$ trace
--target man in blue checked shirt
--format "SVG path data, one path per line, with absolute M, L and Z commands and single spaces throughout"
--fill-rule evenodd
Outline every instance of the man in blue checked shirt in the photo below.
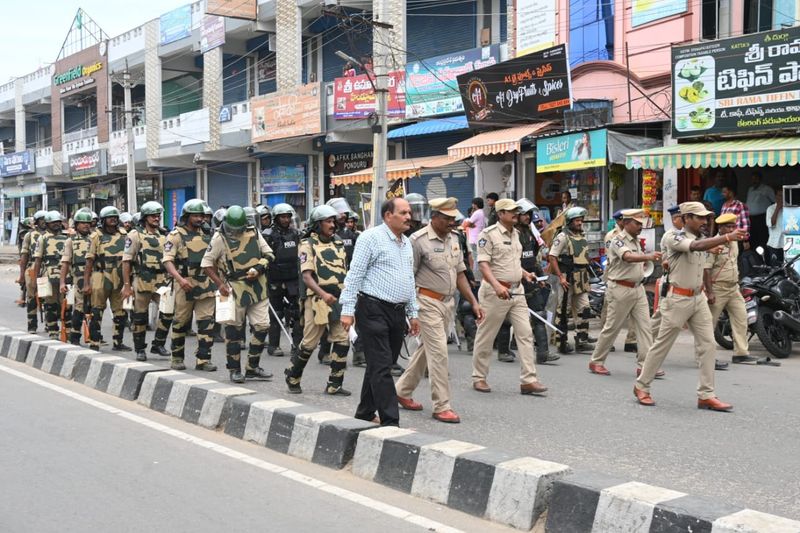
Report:
M 396 363 L 402 345 L 408 318 L 410 325 L 410 334 L 416 336 L 419 332 L 412 244 L 403 233 L 410 228 L 411 212 L 409 203 L 401 198 L 395 198 L 383 203 L 381 212 L 384 223 L 361 234 L 358 239 L 340 300 L 342 307 L 341 322 L 346 331 L 356 323 L 366 358 L 366 367 L 360 401 L 355 417 L 363 420 L 376 421 L 376 410 L 381 426 L 399 426 L 399 411 L 394 383 L 391 373 L 391 366 Z

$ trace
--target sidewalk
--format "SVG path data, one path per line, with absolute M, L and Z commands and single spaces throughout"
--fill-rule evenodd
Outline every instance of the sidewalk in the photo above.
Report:
M 17 263 L 19 256 L 18 248 L 14 245 L 0 245 L 0 263 Z

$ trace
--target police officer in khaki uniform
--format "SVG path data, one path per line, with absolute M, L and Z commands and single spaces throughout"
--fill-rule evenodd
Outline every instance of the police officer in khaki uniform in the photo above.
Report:
M 327 339 L 332 345 L 330 352 L 330 372 L 325 392 L 330 395 L 350 396 L 351 392 L 342 387 L 349 344 L 348 334 L 341 325 L 341 305 L 338 300 L 344 287 L 344 281 L 347 274 L 345 247 L 340 237 L 335 234 L 338 214 L 335 208 L 323 204 L 313 209 L 310 215 L 307 236 L 302 239 L 298 252 L 300 267 L 304 321 L 303 336 L 297 353 L 293 354 L 291 364 L 285 371 L 285 380 L 290 393 L 298 394 L 302 392 L 300 381 L 309 359 L 319 344 L 323 334 L 327 332 Z
M 610 247 L 613 239 L 623 231 L 623 219 L 622 214 L 623 210 L 619 210 L 614 213 L 612 217 L 615 221 L 614 227 L 606 233 L 604 240 L 607 258 Z M 625 352 L 631 352 L 635 353 L 639 351 L 636 339 L 635 329 L 630 321 L 627 325 L 627 335 L 625 340 L 624 349 Z M 600 318 L 600 323 L 605 325 L 610 293 L 606 291 L 603 302 Z M 603 274 L 603 281 L 608 283 L 608 267 Z M 615 351 L 613 343 L 609 351 Z
M 33 264 L 30 260 L 34 253 L 38 242 L 42 234 L 46 231 L 45 222 L 46 211 L 41 210 L 34 213 L 34 226 L 32 230 L 27 233 L 23 239 L 20 251 L 20 273 L 17 283 L 26 288 L 26 301 L 27 329 L 28 333 L 36 333 L 38 328 L 36 282 L 33 272 Z
M 123 343 L 123 337 L 127 322 L 127 313 L 123 310 L 121 293 L 122 279 L 121 263 L 126 235 L 125 229 L 119 228 L 119 212 L 114 206 L 105 206 L 100 213 L 100 223 L 96 231 L 92 234 L 84 277 L 84 294 L 91 295 L 92 315 L 90 326 L 90 348 L 99 351 L 101 339 L 101 324 L 106 305 L 110 301 L 113 318 L 113 350 L 130 352 L 131 348 Z
M 159 295 L 156 291 L 166 283 L 166 274 L 162 262 L 166 230 L 161 229 L 161 216 L 164 208 L 158 202 L 149 201 L 142 204 L 140 224 L 134 227 L 128 234 L 123 255 L 123 273 L 124 283 L 122 291 L 123 300 L 134 295 L 133 326 L 134 349 L 137 361 L 146 361 L 146 331 L 150 301 L 159 304 Z M 151 353 L 166 357 L 170 355 L 164 346 L 174 315 L 159 312 L 154 340 L 151 345 Z M 136 271 L 135 286 L 132 288 L 132 266 Z
M 514 200 L 504 199 L 495 202 L 499 222 L 481 231 L 478 240 L 478 260 L 482 278 L 478 296 L 483 307 L 485 318 L 477 330 L 473 355 L 473 389 L 487 393 L 492 391 L 486 380 L 494 340 L 503 321 L 508 318 L 514 328 L 521 368 L 521 394 L 540 394 L 546 392 L 547 387 L 538 382 L 534 360 L 533 338 L 528 310 L 521 281 L 535 282 L 535 276 L 523 270 L 521 264 L 522 246 L 515 225 L 518 220 L 519 208 Z
M 744 231 L 737 229 L 728 234 L 710 238 L 699 239 L 710 212 L 699 202 L 685 202 L 680 206 L 685 228 L 674 235 L 667 258 L 670 275 L 670 287 L 667 295 L 661 302 L 662 319 L 658 335 L 646 356 L 641 373 L 634 386 L 634 394 L 640 404 L 650 406 L 656 405 L 649 392 L 652 381 L 682 329 L 687 323 L 695 338 L 696 359 L 700 369 L 700 377 L 698 387 L 698 408 L 729 412 L 733 406 L 719 400 L 714 394 L 714 356 L 715 352 L 712 320 L 706 296 L 702 293 L 704 272 L 706 264 L 705 251 L 714 249 L 728 242 L 743 240 L 746 235 Z
M 167 273 L 173 278 L 174 311 L 171 340 L 171 368 L 175 370 L 184 370 L 185 340 L 194 313 L 197 323 L 197 348 L 195 369 L 212 372 L 217 369 L 211 360 L 215 306 L 214 294 L 218 286 L 201 270 L 201 262 L 211 239 L 203 230 L 205 219 L 205 203 L 199 199 L 191 199 L 186 202 L 182 208 L 179 226 L 170 232 L 166 239 L 162 261 Z
M 232 295 L 235 302 L 235 320 L 225 325 L 225 340 L 228 368 L 232 382 L 243 383 L 246 378 L 261 380 L 271 379 L 273 375 L 259 366 L 270 323 L 267 288 L 267 269 L 274 256 L 272 251 L 257 228 L 249 224 L 245 210 L 238 205 L 228 207 L 221 230 L 215 233 L 205 254 L 202 259 L 201 266 L 218 287 L 221 295 L 227 297 Z M 252 328 L 252 334 L 248 352 L 248 360 L 245 374 L 241 373 L 241 348 L 245 341 L 244 320 L 246 316 Z M 227 264 L 225 281 L 221 279 L 217 266 L 220 259 Z
M 51 287 L 51 295 L 43 298 L 46 326 L 46 331 L 51 339 L 59 339 L 59 320 L 64 302 L 64 296 L 59 289 L 60 267 L 60 260 L 63 254 L 68 235 L 63 228 L 63 216 L 57 211 L 51 211 L 46 214 L 45 220 L 47 229 L 39 239 L 33 255 L 35 259 L 34 270 L 34 278 L 47 277 Z M 66 324 L 71 322 L 71 308 L 67 307 L 64 311 L 62 328 L 66 331 Z
M 483 311 L 472 292 L 465 273 L 466 268 L 457 235 L 454 231 L 457 213 L 457 198 L 442 198 L 429 201 L 431 212 L 429 225 L 413 233 L 410 238 L 414 255 L 415 279 L 418 295 L 420 330 L 420 343 L 413 354 L 406 370 L 396 383 L 398 403 L 407 410 L 422 410 L 423 406 L 410 397 L 428 369 L 433 405 L 433 417 L 441 422 L 458 423 L 461 419 L 452 409 L 450 402 L 447 341 L 454 312 L 454 294 L 457 288 L 464 299 L 469 302 L 479 324 L 484 319 Z
M 734 347 L 733 363 L 744 364 L 757 364 L 757 358 L 750 356 L 747 335 L 748 330 L 746 305 L 739 287 L 739 277 L 738 264 L 739 248 L 736 243 L 727 242 L 723 246 L 722 252 L 718 254 L 710 254 L 705 277 L 705 287 L 712 317 L 712 322 L 715 327 L 723 310 L 727 311 L 729 317 Z M 729 234 L 736 227 L 737 221 L 736 215 L 731 213 L 725 213 L 715 219 L 720 237 Z
M 610 349 L 624 322 L 628 321 L 639 341 L 637 357 L 638 373 L 652 343 L 649 308 L 646 294 L 642 282 L 644 278 L 643 263 L 649 261 L 661 261 L 661 253 L 643 254 L 638 237 L 646 219 L 644 211 L 640 209 L 622 210 L 623 229 L 612 238 L 606 251 L 609 262 L 606 272 L 608 278 L 606 319 L 602 322 L 603 327 L 589 363 L 589 369 L 592 373 L 610 376 L 610 372 L 604 365 Z
M 92 213 L 87 209 L 82 209 L 75 213 L 73 220 L 76 232 L 65 241 L 64 252 L 61 258 L 60 285 L 60 292 L 65 296 L 68 291 L 68 283 L 71 277 L 74 286 L 74 297 L 69 343 L 79 345 L 85 317 L 90 305 L 84 293 L 84 275 L 86 263 L 86 257 L 89 249 L 92 218 Z

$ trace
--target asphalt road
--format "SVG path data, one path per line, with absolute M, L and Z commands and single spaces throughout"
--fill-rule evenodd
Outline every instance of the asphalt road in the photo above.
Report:
M 4 494 L 0 501 L 0 531 L 20 533 L 27 532 L 154 531 L 233 532 L 258 530 L 310 532 L 395 531 L 401 533 L 479 531 L 507 532 L 512 530 L 358 479 L 347 472 L 334 471 L 188 424 L 179 420 L 42 373 L 3 359 L 0 363 L 0 450 L 0 470 L 3 474 Z
M 635 355 L 622 353 L 623 332 L 616 343 L 618 351 L 610 355 L 607 365 L 613 374 L 606 378 L 588 373 L 588 354 L 564 356 L 556 365 L 539 366 L 540 380 L 551 388 L 546 398 L 519 395 L 519 365 L 493 361 L 488 380 L 494 391 L 487 395 L 471 390 L 471 355 L 452 347 L 450 362 L 452 404 L 463 420 L 459 425 L 445 425 L 432 419 L 429 387 L 425 380 L 414 397 L 426 407 L 422 412 L 401 411 L 401 426 L 570 465 L 573 469 L 593 470 L 729 502 L 800 520 L 800 387 L 800 345 L 782 367 L 733 365 L 729 371 L 716 373 L 718 397 L 735 405 L 733 414 L 697 410 L 695 391 L 697 380 L 692 337 L 687 333 L 682 334 L 665 363 L 666 379 L 655 382 L 652 394 L 658 405 L 652 409 L 636 404 L 633 394 Z M 289 359 L 264 356 L 262 366 L 275 374 L 274 382 L 247 384 L 255 390 L 353 415 L 364 369 L 348 368 L 344 386 L 355 393 L 351 398 L 331 397 L 323 394 L 327 368 L 311 360 L 303 380 L 304 395 L 288 395 L 282 376 Z M 0 271 L 0 302 L 12 302 L 18 295 L 11 281 L 13 273 Z M 25 330 L 24 309 L 11 307 L 0 319 L 2 325 Z M 221 369 L 207 377 L 226 381 L 224 345 L 214 345 L 213 360 Z M 751 349 L 754 355 L 765 354 L 757 340 Z M 720 350 L 717 358 L 730 361 L 731 352 Z M 195 344 L 193 337 L 187 341 L 187 353 L 192 355 Z M 110 340 L 110 320 L 107 315 L 104 336 Z M 168 366 L 168 359 L 155 358 L 152 362 Z M 187 356 L 191 374 L 193 357 Z M 593 323 L 594 335 L 600 326 Z

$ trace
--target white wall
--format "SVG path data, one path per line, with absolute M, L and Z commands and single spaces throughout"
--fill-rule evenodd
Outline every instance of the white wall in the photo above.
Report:
M 515 193 L 514 188 L 515 174 L 513 170 L 514 166 L 514 161 L 484 161 L 479 158 L 475 158 L 475 195 L 484 197 L 491 192 L 496 192 L 502 198 L 515 198 Z M 502 169 L 505 164 L 511 164 L 512 170 L 508 184 L 509 190 L 507 191 L 502 178 Z

